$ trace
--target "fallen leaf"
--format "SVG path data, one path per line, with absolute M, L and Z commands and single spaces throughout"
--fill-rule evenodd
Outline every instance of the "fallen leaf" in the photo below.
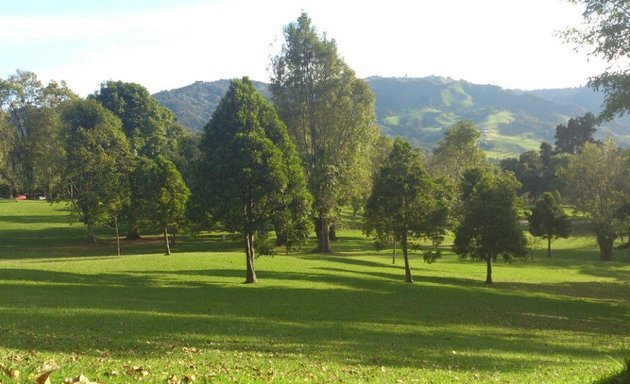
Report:
M 46 373 L 44 373 L 38 376 L 37 376 L 35 380 L 37 384 L 51 384 L 50 377 L 49 379 L 50 372 Z
M 183 378 L 183 382 L 186 383 L 192 383 L 196 381 L 196 376 L 193 374 L 189 375 L 185 375 Z
M 170 384 L 179 384 L 179 382 L 176 375 L 174 374 L 173 374 L 167 379 L 167 383 Z
M 16 380 L 19 379 L 20 375 L 20 371 L 13 368 L 10 368 L 8 371 L 8 373 L 9 377 Z

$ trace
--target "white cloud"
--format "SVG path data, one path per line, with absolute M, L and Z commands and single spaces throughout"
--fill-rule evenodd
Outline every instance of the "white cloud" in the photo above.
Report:
M 0 16 L 0 50 L 10 52 L 0 57 L 0 70 L 8 74 L 17 68 L 33 70 L 44 79 L 66 79 L 72 88 L 84 95 L 95 90 L 102 81 L 116 79 L 141 83 L 153 92 L 183 86 L 198 80 L 212 80 L 246 75 L 259 80 L 266 80 L 269 57 L 278 51 L 284 26 L 298 17 L 301 10 L 307 11 L 318 28 L 337 40 L 340 53 L 359 76 L 423 76 L 433 74 L 514 88 L 576 86 L 585 83 L 588 76 L 601 71 L 601 63 L 589 63 L 551 33 L 580 21 L 579 9 L 561 0 L 469 0 L 361 2 L 349 2 L 326 0 L 273 0 L 268 2 L 241 0 L 182 5 L 150 11 L 79 17 L 16 17 Z M 37 51 L 43 44 L 49 46 L 48 52 L 60 52 L 54 57 L 41 57 L 11 50 Z

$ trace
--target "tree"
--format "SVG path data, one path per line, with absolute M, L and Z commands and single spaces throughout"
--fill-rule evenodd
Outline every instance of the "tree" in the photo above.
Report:
M 588 215 L 595 228 L 597 240 L 600 250 L 600 260 L 605 261 L 614 261 L 613 250 L 614 241 L 618 235 L 615 225 L 615 218 L 630 194 L 630 168 L 628 164 L 627 156 L 616 144 L 613 139 L 607 139 L 603 144 L 587 143 L 583 146 L 581 152 L 572 159 L 566 171 L 566 193 L 577 210 Z
M 630 111 L 630 70 L 628 66 L 630 55 L 630 10 L 627 0 L 569 0 L 573 3 L 584 5 L 585 9 L 583 13 L 584 23 L 582 29 L 575 28 L 565 31 L 564 36 L 566 41 L 578 44 L 578 47 L 585 48 L 590 56 L 602 58 L 610 64 L 605 72 L 589 80 L 589 85 L 597 90 L 602 90 L 606 94 L 604 108 L 599 117 L 605 120 L 610 120 L 617 115 L 622 115 Z
M 147 89 L 138 84 L 119 81 L 109 81 L 102 84 L 100 89 L 95 95 L 91 96 L 121 119 L 123 130 L 135 155 L 140 158 L 156 159 L 158 155 L 164 155 L 169 152 L 167 146 L 169 140 L 167 134 L 170 127 L 174 124 L 175 118 L 172 112 L 161 106 L 150 94 Z M 128 226 L 127 239 L 132 240 L 140 238 L 139 218 L 143 214 L 138 210 L 143 206 L 137 203 L 139 198 L 136 193 L 139 189 L 139 182 L 132 177 L 130 181 L 132 194 L 130 203 L 127 210 Z
M 400 243 L 404 258 L 406 282 L 413 283 L 408 254 L 409 240 L 413 238 L 426 237 L 436 238 L 439 228 L 445 226 L 445 220 L 446 208 L 436 200 L 436 186 L 427 172 L 422 165 L 418 151 L 413 149 L 409 143 L 397 137 L 394 142 L 392 150 L 375 178 L 374 187 L 365 207 L 365 220 L 364 224 L 365 232 L 379 239 L 390 237 Z
M 96 243 L 95 228 L 109 221 L 113 216 L 117 216 L 121 207 L 128 197 L 129 191 L 127 182 L 132 163 L 132 157 L 128 142 L 122 131 L 120 120 L 94 100 L 82 100 L 73 103 L 65 112 L 63 116 L 66 132 L 67 167 L 65 177 L 70 186 L 68 198 L 83 222 L 87 227 L 88 242 Z
M 471 121 L 459 121 L 447 130 L 443 139 L 437 143 L 433 150 L 432 167 L 435 174 L 445 177 L 453 181 L 454 183 L 459 184 L 462 176 L 467 169 L 480 167 L 485 164 L 486 159 L 485 155 L 478 145 L 478 141 L 480 137 L 480 133 Z
M 223 98 L 206 127 L 202 143 L 203 158 L 199 168 L 197 198 L 205 200 L 210 211 L 228 230 L 238 232 L 244 237 L 245 244 L 247 273 L 245 283 L 256 283 L 256 275 L 254 266 L 256 237 L 257 232 L 268 230 L 279 217 L 305 223 L 310 201 L 305 181 L 294 146 L 291 142 L 285 127 L 272 105 L 257 92 L 248 78 L 231 81 L 229 90 Z M 303 237 L 308 228 L 302 228 L 297 224 L 291 226 L 290 235 Z
M 166 255 L 171 255 L 171 245 L 169 239 L 169 228 L 173 231 L 185 222 L 186 205 L 191 193 L 174 163 L 159 154 L 155 160 L 144 158 L 141 163 L 136 169 L 139 190 L 137 194 L 139 198 L 138 203 L 142 205 L 142 210 L 145 219 L 158 226 L 163 234 Z
M 66 101 L 76 100 L 77 96 L 69 90 L 64 82 L 59 83 L 52 81 L 45 87 L 33 72 L 19 70 L 5 80 L 0 79 L 0 109 L 6 113 L 9 124 L 13 129 L 4 133 L 2 138 L 5 145 L 5 156 L 6 162 L 2 172 L 9 185 L 11 195 L 21 190 L 32 196 L 36 190 L 43 190 L 50 194 L 59 181 L 60 167 L 64 163 L 60 134 L 61 129 L 60 118 L 60 109 Z
M 339 56 L 335 41 L 319 35 L 308 16 L 304 12 L 295 23 L 291 23 L 284 28 L 285 43 L 280 54 L 273 58 L 271 64 L 273 72 L 271 83 L 272 98 L 280 116 L 285 122 L 302 160 L 310 191 L 314 198 L 313 205 L 318 243 L 316 252 L 331 252 L 329 230 L 341 201 L 353 191 L 352 186 L 359 182 L 356 177 L 369 177 L 369 172 L 362 172 L 362 168 L 367 166 L 370 150 L 378 137 L 374 108 L 374 96 L 365 81 L 356 78 L 355 74 Z
M 567 238 L 570 232 L 570 222 L 568 217 L 551 192 L 546 192 L 537 200 L 529 218 L 529 231 L 533 236 L 540 237 L 547 240 L 547 256 L 551 258 L 551 241 L 560 237 Z
M 486 284 L 492 284 L 492 264 L 500 255 L 507 259 L 516 256 L 525 256 L 526 241 L 523 232 L 518 225 L 517 191 L 519 187 L 518 181 L 510 174 L 493 174 L 486 171 L 475 185 L 470 196 L 465 203 L 465 213 L 463 221 L 456 230 L 454 244 L 455 252 L 462 257 L 486 260 Z
M 597 118 L 590 112 L 581 117 L 572 118 L 565 124 L 561 124 L 556 127 L 555 137 L 556 139 L 555 144 L 556 150 L 567 153 L 572 154 L 578 153 L 581 147 L 587 142 L 594 142 L 593 134 L 595 133 L 598 122 Z

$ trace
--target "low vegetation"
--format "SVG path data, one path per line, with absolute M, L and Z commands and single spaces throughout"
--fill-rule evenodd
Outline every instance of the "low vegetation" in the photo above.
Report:
M 391 249 L 375 253 L 371 242 L 355 230 L 342 230 L 333 255 L 299 253 L 258 258 L 257 265 L 261 281 L 255 286 L 242 284 L 243 269 L 241 240 L 207 232 L 196 237 L 180 236 L 174 255 L 164 256 L 159 234 L 140 241 L 122 243 L 122 256 L 117 257 L 113 233 L 102 232 L 100 245 L 85 245 L 82 224 L 68 225 L 66 205 L 32 201 L 0 201 L 0 310 L 0 380 L 4 383 L 30 381 L 46 364 L 59 366 L 51 375 L 52 383 L 83 374 L 92 381 L 114 383 L 141 380 L 148 382 L 259 382 L 268 381 L 313 382 L 545 382 L 562 383 L 589 382 L 618 374 L 621 349 L 629 343 L 630 263 L 598 263 L 596 244 L 584 226 L 576 226 L 573 237 L 554 242 L 554 258 L 547 258 L 545 245 L 536 250 L 534 259 L 494 265 L 495 283 L 491 289 L 483 285 L 484 262 L 462 261 L 445 249 L 438 263 L 423 264 L 420 252 L 409 254 L 415 285 L 404 284 L 403 264 L 391 262 Z

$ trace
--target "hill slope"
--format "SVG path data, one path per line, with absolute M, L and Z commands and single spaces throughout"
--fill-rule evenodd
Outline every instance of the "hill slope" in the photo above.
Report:
M 491 85 L 481 85 L 439 77 L 413 78 L 389 78 L 373 77 L 366 80 L 375 93 L 377 118 L 383 133 L 390 136 L 402 136 L 417 145 L 431 147 L 442 138 L 445 130 L 459 120 L 470 120 L 478 126 L 482 133 L 481 146 L 493 157 L 512 156 L 527 150 L 537 150 L 541 140 L 552 142 L 556 126 L 567 121 L 570 117 L 580 116 L 588 112 L 597 113 L 604 97 L 587 88 L 529 91 L 507 90 Z M 212 82 L 198 82 L 183 88 L 158 93 L 153 96 L 177 115 L 181 123 L 193 130 L 202 130 L 229 86 L 229 79 Z M 605 124 L 600 129 L 601 133 L 611 133 L 625 144 L 630 144 L 630 117 Z M 256 88 L 268 97 L 268 84 L 255 82 Z

